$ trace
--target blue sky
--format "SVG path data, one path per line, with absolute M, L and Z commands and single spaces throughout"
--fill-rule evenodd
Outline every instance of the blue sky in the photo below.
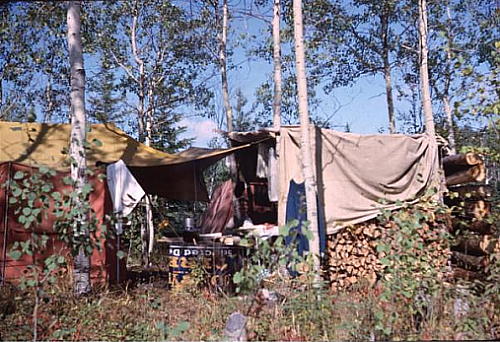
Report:
M 358 81 L 350 87 L 337 88 L 327 95 L 322 93 L 318 97 L 321 102 L 319 106 L 310 110 L 310 116 L 331 117 L 330 124 L 335 129 L 344 130 L 347 124 L 352 132 L 365 134 L 376 133 L 387 126 L 387 112 L 385 98 L 385 88 L 383 80 L 380 76 L 367 76 Z M 234 105 L 234 95 L 237 89 L 241 89 L 248 102 L 247 111 L 255 99 L 255 90 L 272 74 L 272 64 L 261 59 L 248 58 L 246 48 L 254 43 L 260 43 L 270 38 L 270 33 L 265 22 L 250 16 L 238 15 L 233 7 L 233 18 L 230 22 L 229 46 L 233 48 L 234 53 L 231 59 L 231 63 L 240 67 L 229 70 L 229 86 Z M 194 145 L 205 146 L 212 137 L 216 136 L 217 124 L 210 119 L 191 115 L 184 118 L 179 124 L 187 126 L 188 131 L 184 136 L 195 138 Z M 223 116 L 220 75 L 217 75 L 210 80 L 208 86 L 214 90 L 216 97 L 214 101 L 218 115 Z M 85 59 L 85 68 L 89 78 L 99 71 L 99 60 L 86 54 Z M 243 33 L 255 36 L 253 43 L 251 40 L 239 41 L 239 36 Z M 268 11 L 265 15 L 270 20 L 272 14 Z M 404 105 L 396 100 L 396 107 Z M 130 102 L 134 102 L 133 97 L 126 99 Z M 187 108 L 186 113 L 192 112 Z
M 318 98 L 322 101 L 313 114 L 321 116 L 331 116 L 330 122 L 334 129 L 343 130 L 347 123 L 353 133 L 369 134 L 376 133 L 387 127 L 387 113 L 385 95 L 385 85 L 381 76 L 367 76 L 356 82 L 353 86 L 337 88 L 329 95 L 321 94 Z M 246 51 L 241 47 L 236 47 L 231 59 L 233 64 L 237 64 L 239 68 L 235 70 L 230 70 L 228 79 L 231 96 L 239 87 L 248 100 L 249 105 L 254 101 L 256 88 L 261 85 L 272 72 L 272 64 L 261 60 L 249 59 L 246 55 Z M 188 126 L 186 136 L 195 137 L 194 145 L 205 146 L 209 139 L 217 135 L 214 131 L 216 127 L 215 122 L 205 118 L 190 117 L 183 120 L 181 124 Z M 255 35 L 260 38 L 265 39 L 264 35 L 270 34 L 265 31 L 265 24 L 260 20 L 248 17 L 241 19 L 237 19 L 230 22 L 231 33 L 229 37 L 228 45 L 235 44 L 230 40 L 241 32 Z M 215 101 L 219 104 L 218 109 L 222 116 L 223 110 L 220 89 L 220 76 L 212 81 L 216 94 Z

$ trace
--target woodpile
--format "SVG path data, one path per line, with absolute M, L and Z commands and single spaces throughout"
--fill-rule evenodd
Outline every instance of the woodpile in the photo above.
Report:
M 452 232 L 455 236 L 455 244 L 451 247 L 452 251 L 451 263 L 454 277 L 467 280 L 484 279 L 488 272 L 488 266 L 491 254 L 500 253 L 500 243 L 494 222 L 491 218 L 492 212 L 492 203 L 494 196 L 494 188 L 483 183 L 486 177 L 486 172 L 482 158 L 478 155 L 473 153 L 467 153 L 446 157 L 443 162 L 449 192 L 444 202 L 453 209 Z
M 383 253 L 377 253 L 376 248 L 378 241 L 382 237 L 383 227 L 378 226 L 375 222 L 371 221 L 354 227 L 347 227 L 342 231 L 334 235 L 330 236 L 327 244 L 328 248 L 328 254 L 327 271 L 330 281 L 332 289 L 337 290 L 346 288 L 364 279 L 370 283 L 374 283 L 377 278 L 377 273 L 383 269 L 383 267 L 378 260 L 383 257 Z
M 419 233 L 429 250 L 436 254 L 436 267 L 448 264 L 451 260 L 452 270 L 450 275 L 454 278 L 459 278 L 472 280 L 484 278 L 491 253 L 500 253 L 500 243 L 493 224 L 487 219 L 491 214 L 491 200 L 494 190 L 485 184 L 476 183 L 485 181 L 486 172 L 483 160 L 479 155 L 472 153 L 465 153 L 444 158 L 444 164 L 446 183 L 450 188 L 450 194 L 446 199 L 446 204 L 455 208 L 452 217 L 443 217 L 437 218 L 430 214 L 429 222 L 423 224 Z M 326 272 L 330 282 L 332 290 L 336 291 L 348 288 L 363 281 L 372 284 L 380 277 L 385 266 L 379 261 L 385 256 L 385 252 L 377 252 L 377 245 L 382 242 L 387 243 L 389 229 L 399 229 L 393 221 L 383 225 L 374 219 L 351 227 L 347 227 L 341 231 L 328 237 L 327 250 Z M 457 234 L 456 242 L 450 249 L 446 247 L 432 235 L 440 229 L 446 229 L 451 232 Z M 467 184 L 472 182 L 476 184 Z
M 482 158 L 478 154 L 472 153 L 467 153 L 465 154 L 461 154 L 450 156 L 443 158 L 443 164 L 446 180 L 446 185 L 449 186 L 473 182 L 483 182 L 486 177 L 486 169 Z
M 351 227 L 347 227 L 339 233 L 330 236 L 328 242 L 328 252 L 327 273 L 333 291 L 347 289 L 355 284 L 362 283 L 372 285 L 381 277 L 385 266 L 379 261 L 386 256 L 386 252 L 376 250 L 379 244 L 398 244 L 393 240 L 393 230 L 401 228 L 391 221 L 383 225 L 374 219 Z M 447 229 L 446 220 L 430 215 L 429 222 L 423 222 L 421 228 L 418 232 L 418 237 L 425 247 L 421 252 L 431 259 L 436 269 L 441 268 L 446 264 L 450 254 L 448 246 L 439 239 L 439 231 Z
M 500 245 L 499 240 L 491 235 L 482 235 L 470 234 L 472 235 L 459 236 L 456 240 L 456 245 L 453 246 L 453 250 L 460 251 L 469 255 L 482 256 L 492 254 L 496 252 L 500 252 Z

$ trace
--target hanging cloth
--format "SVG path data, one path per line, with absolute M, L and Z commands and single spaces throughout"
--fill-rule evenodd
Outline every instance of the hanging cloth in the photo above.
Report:
M 309 242 L 306 236 L 301 232 L 305 229 L 304 222 L 307 221 L 307 207 L 306 202 L 305 187 L 304 183 L 297 183 L 293 180 L 290 181 L 286 210 L 286 221 L 287 223 L 293 220 L 298 220 L 298 225 L 291 230 L 298 232 L 294 240 L 293 236 L 289 236 L 285 238 L 285 244 L 287 245 L 291 244 L 295 239 L 297 242 L 297 250 L 300 256 L 309 250 Z M 323 212 L 321 207 L 318 204 L 318 223 L 320 251 L 320 255 L 323 256 L 326 249 L 326 232 Z
M 145 192 L 141 186 L 129 170 L 126 165 L 122 160 L 120 160 L 107 166 L 107 182 L 113 204 L 113 212 L 121 217 L 125 217 L 129 215 L 138 203 L 144 196 Z M 122 234 L 122 223 L 120 219 L 116 226 L 116 230 L 118 234 Z

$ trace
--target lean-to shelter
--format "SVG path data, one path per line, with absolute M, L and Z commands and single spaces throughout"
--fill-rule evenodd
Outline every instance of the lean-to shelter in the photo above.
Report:
M 146 193 L 177 200 L 208 200 L 208 195 L 202 180 L 202 171 L 215 162 L 233 151 L 194 148 L 175 154 L 166 153 L 140 143 L 112 124 L 96 124 L 91 126 L 88 133 L 87 166 L 92 168 L 102 164 L 111 164 L 121 159 L 131 171 L 144 189 Z M 69 171 L 69 156 L 67 152 L 71 126 L 67 124 L 53 124 L 0 122 L 0 163 L 7 162 L 12 162 L 34 167 L 45 166 L 60 171 Z
M 180 154 L 169 154 L 144 145 L 132 138 L 112 124 L 96 124 L 90 126 L 87 138 L 87 167 L 94 170 L 96 174 L 87 180 L 94 188 L 89 200 L 99 222 L 103 222 L 105 214 L 113 211 L 108 186 L 98 175 L 106 172 L 103 166 L 122 160 L 137 180 L 146 193 L 175 200 L 208 200 L 208 194 L 201 174 L 204 169 L 234 150 L 189 149 Z M 69 158 L 68 151 L 71 126 L 67 124 L 56 124 L 0 122 L 0 201 L 0 277 L 4 280 L 17 280 L 31 263 L 41 261 L 50 254 L 65 249 L 52 228 L 55 218 L 49 215 L 34 229 L 38 233 L 44 233 L 50 236 L 49 246 L 43 255 L 25 256 L 17 261 L 9 258 L 8 251 L 14 242 L 27 240 L 31 234 L 18 222 L 14 207 L 9 204 L 9 181 L 17 171 L 32 173 L 42 166 L 57 170 L 56 176 L 50 179 L 55 191 L 64 191 L 70 188 L 61 181 L 64 177 L 69 175 Z M 92 257 L 92 276 L 94 280 L 116 281 L 116 266 L 117 262 L 115 244 L 112 239 L 105 241 L 103 251 L 95 251 Z
M 398 134 L 381 134 L 365 135 L 339 132 L 310 125 L 315 175 L 318 191 L 318 203 L 327 233 L 331 234 L 346 226 L 366 221 L 375 217 L 384 209 L 391 210 L 400 207 L 401 202 L 416 200 L 432 188 L 440 186 L 438 147 L 434 139 L 425 134 L 408 135 Z M 250 194 L 248 202 L 255 202 L 256 196 L 252 195 L 252 191 L 258 194 L 267 194 L 268 203 L 266 207 L 247 205 L 250 209 L 249 217 L 258 217 L 256 210 L 261 213 L 267 210 L 269 218 L 274 205 L 277 219 L 275 223 L 282 225 L 286 223 L 286 210 L 291 182 L 303 183 L 300 129 L 298 126 L 284 126 L 279 131 L 233 132 L 228 134 L 233 146 L 238 146 L 261 141 L 252 147 L 236 152 L 236 158 L 239 171 L 239 179 Z

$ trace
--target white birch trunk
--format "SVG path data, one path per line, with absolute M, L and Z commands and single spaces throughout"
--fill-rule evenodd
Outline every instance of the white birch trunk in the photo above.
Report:
M 272 36 L 273 34 L 273 53 L 274 75 L 274 90 L 273 113 L 273 126 L 275 129 L 279 129 L 281 125 L 281 112 L 282 90 L 281 62 L 280 34 L 280 5 L 281 7 L 280 0 L 274 0 L 273 7 Z
M 419 31 L 420 53 L 420 83 L 425 127 L 426 133 L 435 138 L 435 127 L 432 108 L 430 90 L 428 70 L 428 56 L 427 33 L 427 7 L 426 0 L 419 0 Z
M 143 242 L 144 246 L 144 264 L 150 267 L 151 263 L 151 256 L 153 251 L 154 243 L 154 233 L 153 216 L 151 200 L 148 194 L 145 198 L 146 227 L 144 227 L 144 232 L 145 234 Z M 151 142 L 152 118 L 149 116 L 147 116 L 146 121 L 146 133 L 145 146 L 151 146 Z
M 456 154 L 456 147 L 455 134 L 453 122 L 453 116 L 451 106 L 451 102 L 449 94 L 449 90 L 452 79 L 452 53 L 453 39 L 451 31 L 452 20 L 449 6 L 448 4 L 446 9 L 447 13 L 447 23 L 448 21 L 447 29 L 448 33 L 447 56 L 447 73 L 445 82 L 445 86 L 442 99 L 444 108 L 446 121 L 448 132 L 448 141 L 451 154 Z
M 223 0 L 222 15 L 222 24 L 220 36 L 219 59 L 220 71 L 221 75 L 222 89 L 223 101 L 226 114 L 227 131 L 232 133 L 233 129 L 233 114 L 232 109 L 229 98 L 229 91 L 227 73 L 227 43 L 228 21 L 228 5 L 227 0 Z M 215 11 L 218 11 L 217 7 Z
M 272 35 L 273 37 L 273 55 L 274 77 L 274 90 L 273 113 L 273 127 L 275 130 L 279 130 L 281 126 L 281 113 L 282 91 L 282 79 L 281 56 L 280 22 L 281 20 L 281 5 L 280 0 L 274 0 L 273 5 Z M 279 168 L 279 163 L 277 163 L 276 169 L 268 180 L 268 196 L 271 201 L 276 201 L 279 197 L 279 183 L 277 178 L 280 171 Z M 278 152 L 280 148 L 280 138 L 279 134 L 276 138 L 276 142 L 275 146 L 269 149 L 269 154 L 275 161 L 279 159 Z
M 309 227 L 312 233 L 313 238 L 310 242 L 310 251 L 313 255 L 314 259 L 314 268 L 318 275 L 320 270 L 319 247 L 319 240 L 317 206 L 317 189 L 314 172 L 313 154 L 311 150 L 311 128 L 309 122 L 307 85 L 305 59 L 303 36 L 302 0 L 293 0 L 294 34 L 295 45 L 297 82 L 298 94 L 298 102 L 301 132 L 301 150 L 304 175 L 307 210 L 307 218 L 309 222 Z
M 388 40 L 389 22 L 388 13 L 384 13 L 380 16 L 381 24 L 382 37 L 383 45 L 382 49 L 383 67 L 384 77 L 386 89 L 386 97 L 388 113 L 389 127 L 389 133 L 393 134 L 396 133 L 396 128 L 394 112 L 394 106 L 392 90 L 391 69 L 389 57 L 389 44 Z
M 86 124 L 84 91 L 85 93 L 85 73 L 83 59 L 82 42 L 80 34 L 80 13 L 81 5 L 80 1 L 69 1 L 67 10 L 68 42 L 71 72 L 71 92 L 70 96 L 71 104 L 71 126 L 70 157 L 72 158 L 71 169 L 71 176 L 74 183 L 74 190 L 80 196 L 77 196 L 74 205 L 80 206 L 82 188 L 85 183 L 85 178 L 86 161 L 84 144 L 86 137 Z M 82 295 L 90 292 L 90 259 L 81 247 L 74 261 L 74 290 L 76 295 Z M 80 231 L 82 225 L 87 219 L 83 214 L 79 219 L 80 222 L 74 222 L 75 234 L 88 234 L 88 231 Z
M 227 37 L 229 21 L 228 20 L 228 4 L 227 0 L 223 0 L 222 11 L 222 17 L 221 30 L 219 34 L 219 65 L 221 77 L 221 81 L 223 101 L 226 117 L 226 124 L 227 132 L 231 132 L 234 130 L 233 123 L 233 112 L 229 97 L 229 91 L 227 71 Z M 226 158 L 231 178 L 235 183 L 237 178 L 236 164 L 235 155 L 231 154 Z M 233 204 L 235 208 L 236 217 L 240 218 L 238 202 L 234 196 L 233 198 Z M 215 3 L 215 13 L 218 18 L 218 0 Z M 216 23 L 220 23 L 218 19 Z
M 138 72 L 137 84 L 138 86 L 138 100 L 137 107 L 139 134 L 139 140 L 147 146 L 151 146 L 152 126 L 152 118 L 149 112 L 146 111 L 146 88 L 147 86 L 145 68 L 144 62 L 140 55 L 137 43 L 137 29 L 139 14 L 139 2 L 136 1 L 131 25 L 130 38 L 132 54 L 136 63 Z M 151 203 L 149 197 L 145 195 L 144 202 L 144 210 L 145 220 L 142 220 L 140 229 L 141 243 L 141 257 L 143 266 L 149 266 L 154 240 L 154 232 Z

